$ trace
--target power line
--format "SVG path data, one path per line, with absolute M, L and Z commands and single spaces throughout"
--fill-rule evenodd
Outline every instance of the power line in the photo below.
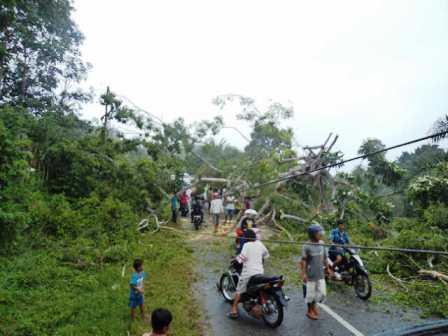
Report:
M 144 113 L 154 119 L 155 119 L 156 123 L 160 124 L 158 125 L 163 125 L 163 120 L 154 114 L 140 107 L 136 104 L 130 99 L 127 96 L 123 95 L 119 95 L 119 97 L 125 100 L 129 103 L 137 110 Z
M 395 247 L 369 246 L 357 245 L 346 245 L 323 243 L 316 243 L 299 241 L 291 240 L 280 240 L 262 239 L 258 240 L 265 243 L 280 244 L 287 245 L 308 246 L 312 245 L 317 246 L 331 247 L 332 246 L 343 248 L 349 248 L 361 250 L 386 251 L 384 252 L 396 252 L 418 254 L 418 253 L 422 254 L 441 255 L 448 256 L 448 251 L 431 250 L 419 249 L 401 248 Z M 183 229 L 175 229 L 179 232 L 191 234 L 196 232 Z M 214 234 L 208 233 L 202 233 L 202 235 L 213 237 L 218 237 Z M 221 237 L 223 238 L 233 240 L 236 238 L 234 237 Z
M 431 139 L 438 138 L 442 137 L 448 134 L 448 131 L 443 131 L 426 136 L 403 143 L 382 149 L 369 153 L 361 155 L 345 160 L 323 166 L 304 172 L 293 174 L 288 175 L 283 177 L 259 184 L 258 183 L 250 187 L 253 188 L 259 188 L 287 180 L 297 177 L 311 174 L 311 173 L 335 167 L 339 167 L 349 162 L 355 161 L 386 152 L 390 150 L 406 146 L 412 144 Z
M 232 129 L 236 131 L 236 132 L 240 134 L 241 137 L 249 143 L 252 141 L 247 137 L 247 136 L 243 134 L 243 132 L 238 129 L 239 128 L 232 126 L 228 126 L 226 125 L 221 128 L 223 129 Z
M 448 256 L 448 252 L 446 251 L 429 250 L 419 249 L 398 248 L 394 247 L 380 247 L 356 245 L 344 245 L 334 244 L 320 243 L 302 242 L 283 240 L 261 240 L 268 243 L 289 244 L 294 244 L 302 246 L 305 245 L 313 245 L 320 246 L 329 247 L 333 246 L 343 248 L 348 248 L 364 250 L 388 251 L 391 252 L 414 253 L 428 254 L 437 255 L 444 255 Z

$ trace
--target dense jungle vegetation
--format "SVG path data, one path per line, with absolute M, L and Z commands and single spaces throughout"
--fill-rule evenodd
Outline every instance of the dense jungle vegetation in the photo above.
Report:
M 166 231 L 149 237 L 138 235 L 137 224 L 151 209 L 165 219 L 170 218 L 168 193 L 181 188 L 184 174 L 228 178 L 235 193 L 252 196 L 266 224 L 271 225 L 287 238 L 303 238 L 304 225 L 313 221 L 322 222 L 328 231 L 338 217 L 346 217 L 353 240 L 360 244 L 448 250 L 448 153 L 436 143 L 422 145 L 412 152 L 404 152 L 396 161 L 389 161 L 383 154 L 372 157 L 352 171 L 301 177 L 278 186 L 255 188 L 248 187 L 275 178 L 301 162 L 286 160 L 300 155 L 294 144 L 294 130 L 284 126 L 293 113 L 293 108 L 274 103 L 262 110 L 251 98 L 233 95 L 217 97 L 213 103 L 224 109 L 227 104 L 241 104 L 239 119 L 251 126 L 250 140 L 244 152 L 212 139 L 224 125 L 221 118 L 187 124 L 182 118 L 170 123 L 162 123 L 126 106 L 112 90 L 108 90 L 99 98 L 81 88 L 80 83 L 87 75 L 89 66 L 82 61 L 79 49 L 84 38 L 71 17 L 71 2 L 67 0 L 51 1 L 7 0 L 0 3 L 0 265 L 0 334 L 23 335 L 121 334 L 128 329 L 137 334 L 147 329 L 142 323 L 129 326 L 127 305 L 128 279 L 134 257 L 143 257 L 151 278 L 147 294 L 148 308 L 165 305 L 175 313 L 174 327 L 178 335 L 197 335 L 201 315 L 188 308 L 192 304 L 189 283 L 193 276 L 192 253 L 180 235 Z M 444 280 L 425 278 L 417 273 L 422 269 L 448 273 L 448 258 L 380 252 L 366 254 L 369 269 L 376 274 L 378 279 L 397 301 L 421 308 L 428 314 L 448 317 L 448 292 Z M 96 124 L 80 118 L 81 106 L 92 99 L 99 100 L 102 106 L 102 121 Z M 367 153 L 385 146 L 379 139 L 367 139 L 360 145 L 359 153 Z M 131 138 L 120 133 L 120 124 L 132 125 L 142 136 Z M 337 162 L 344 153 L 330 151 L 323 156 L 324 163 Z M 283 212 L 303 218 L 303 222 L 281 218 Z M 404 281 L 398 284 L 385 274 L 388 266 L 391 273 Z M 436 123 L 436 129 L 448 129 L 446 121 Z

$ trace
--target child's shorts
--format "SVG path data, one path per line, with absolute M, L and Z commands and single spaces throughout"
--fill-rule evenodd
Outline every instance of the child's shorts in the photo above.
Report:
M 308 281 L 306 284 L 306 302 L 309 303 L 322 303 L 326 298 L 326 284 L 325 279 L 320 279 L 322 280 L 312 281 Z
M 144 301 L 143 295 L 141 294 L 135 294 L 130 296 L 129 307 L 131 308 L 135 308 L 139 306 L 143 305 Z

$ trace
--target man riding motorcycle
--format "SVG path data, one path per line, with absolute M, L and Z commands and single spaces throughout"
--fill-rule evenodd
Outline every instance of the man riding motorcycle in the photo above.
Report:
M 238 303 L 240 302 L 241 296 L 247 290 L 247 286 L 251 277 L 255 275 L 264 274 L 264 269 L 263 265 L 264 259 L 269 258 L 269 253 L 267 249 L 261 241 L 257 240 L 255 231 L 247 229 L 244 236 L 245 242 L 241 252 L 236 259 L 240 264 L 243 264 L 241 275 L 239 279 L 234 300 L 231 311 L 228 315 L 229 318 L 236 319 L 239 317 L 238 310 Z
M 200 224 L 204 223 L 203 222 L 203 215 L 204 217 L 201 201 L 199 198 L 200 197 L 195 197 L 195 198 L 192 205 L 191 218 L 191 222 L 193 222 L 194 216 L 200 216 L 201 218 Z
M 346 230 L 345 222 L 342 218 L 337 221 L 337 228 L 332 230 L 330 236 L 330 240 L 333 244 L 342 245 L 346 245 L 350 244 L 350 240 Z M 335 276 L 338 280 L 341 276 L 337 271 L 339 266 L 343 261 L 344 249 L 343 247 L 332 245 L 329 250 L 329 255 L 330 259 L 333 263 L 333 269 L 335 272 Z

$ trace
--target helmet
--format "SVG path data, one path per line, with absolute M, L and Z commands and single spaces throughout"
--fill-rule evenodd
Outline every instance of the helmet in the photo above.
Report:
M 309 226 L 307 230 L 310 237 L 310 238 L 314 238 L 317 233 L 319 232 L 323 235 L 324 234 L 324 230 L 321 225 L 316 223 Z
M 258 213 L 257 212 L 256 210 L 252 209 L 247 209 L 246 211 L 245 209 L 244 215 L 250 217 L 256 217 Z

